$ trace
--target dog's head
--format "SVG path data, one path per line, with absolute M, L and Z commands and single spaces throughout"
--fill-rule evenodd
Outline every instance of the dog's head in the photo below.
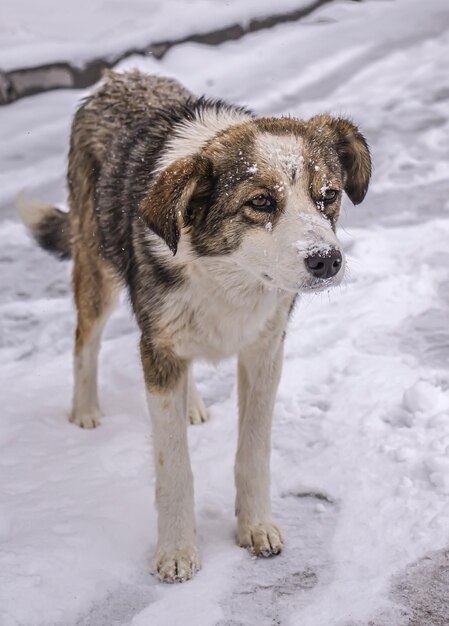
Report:
M 322 115 L 306 121 L 284 118 L 267 118 L 253 119 L 231 126 L 211 139 L 195 154 L 175 160 L 158 174 L 148 194 L 141 203 L 140 210 L 148 226 L 165 241 L 175 255 L 182 235 L 188 239 L 190 248 L 195 257 L 225 257 L 267 285 L 290 291 L 319 289 L 341 282 L 346 261 L 335 233 L 343 191 L 356 205 L 362 201 L 367 191 L 371 172 L 371 162 L 367 143 L 355 125 L 349 120 Z

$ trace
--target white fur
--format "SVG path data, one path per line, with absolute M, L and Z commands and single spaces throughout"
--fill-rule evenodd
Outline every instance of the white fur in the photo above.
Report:
M 207 110 L 198 112 L 195 120 L 186 120 L 179 123 L 174 130 L 172 138 L 167 143 L 166 150 L 164 154 L 158 162 L 157 170 L 161 171 L 178 159 L 193 155 L 199 151 L 205 144 L 219 133 L 234 125 L 250 120 L 251 116 L 247 113 L 239 111 L 223 109 L 218 111 L 209 109 Z
M 182 266 L 187 279 L 186 283 L 167 297 L 164 316 L 164 325 L 165 331 L 175 345 L 178 356 L 190 360 L 201 358 L 216 362 L 237 353 L 241 347 L 254 341 L 267 322 L 276 312 L 280 298 L 285 294 L 272 285 L 264 284 L 263 280 L 246 268 L 242 268 L 238 251 L 218 257 L 202 257 L 198 259 L 193 255 L 188 232 L 183 232 L 175 257 L 161 240 L 152 233 L 146 234 L 152 246 L 157 246 L 157 253 L 163 255 L 172 264 Z
M 200 424 L 206 422 L 209 418 L 207 410 L 202 399 L 197 390 L 193 375 L 192 367 L 190 365 L 188 373 L 188 396 L 187 415 L 189 423 L 194 424 Z
M 193 313 L 193 321 L 189 323 L 188 333 L 182 333 L 177 344 L 180 356 L 187 358 L 204 358 L 215 362 L 238 352 L 241 347 L 255 340 L 269 318 L 274 315 L 278 302 L 278 296 L 274 290 L 265 288 L 249 275 L 245 276 L 239 267 L 230 260 L 205 259 L 189 267 L 190 289 L 186 289 L 183 297 L 174 303 L 175 309 L 181 307 L 188 313 Z M 192 298 L 192 288 L 195 296 Z M 196 325 L 195 320 L 201 321 Z

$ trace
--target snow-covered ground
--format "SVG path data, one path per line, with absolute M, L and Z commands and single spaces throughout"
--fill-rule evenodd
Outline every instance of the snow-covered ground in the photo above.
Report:
M 284 13 L 314 4 L 314 0 L 279 0 L 275 2 L 255 0 L 83 0 L 73 1 L 49 0 L 3 0 L 1 11 L 0 30 L 1 51 L 0 70 L 20 69 L 41 64 L 63 61 L 81 64 L 96 57 L 116 57 L 131 48 L 143 48 L 153 43 L 176 39 L 238 24 L 244 26 L 251 20 Z
M 212 421 L 189 430 L 195 480 L 197 521 L 204 568 L 193 581 L 179 586 L 164 586 L 151 576 L 149 565 L 156 535 L 151 448 L 135 325 L 125 304 L 116 312 L 106 332 L 101 358 L 100 385 L 105 418 L 100 429 L 83 432 L 67 422 L 71 391 L 71 354 L 74 317 L 69 284 L 69 266 L 54 261 L 32 243 L 14 216 L 11 199 L 23 187 L 43 198 L 64 204 L 64 163 L 70 118 L 82 92 L 53 92 L 0 108 L 0 514 L 0 626 L 243 626 L 279 624 L 283 626 L 433 626 L 449 624 L 449 600 L 446 596 L 449 512 L 449 7 L 446 0 L 374 0 L 362 3 L 333 3 L 300 23 L 276 27 L 212 49 L 192 44 L 173 48 L 161 62 L 134 57 L 126 65 L 176 76 L 194 91 L 249 105 L 262 114 L 307 116 L 323 111 L 349 114 L 359 123 L 373 148 L 374 174 L 371 190 L 361 207 L 346 206 L 340 233 L 349 257 L 348 279 L 339 290 L 304 298 L 289 327 L 283 376 L 275 409 L 272 464 L 274 510 L 285 532 L 285 553 L 272 560 L 255 560 L 233 543 L 233 460 L 236 444 L 236 385 L 234 360 L 213 367 L 200 362 L 195 372 Z

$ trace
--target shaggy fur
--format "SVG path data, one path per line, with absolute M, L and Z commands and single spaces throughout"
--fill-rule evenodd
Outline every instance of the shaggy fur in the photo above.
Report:
M 345 261 L 335 233 L 343 190 L 355 204 L 364 200 L 370 177 L 370 156 L 364 137 L 350 120 L 321 115 L 307 121 L 290 118 L 257 118 L 244 109 L 194 96 L 174 80 L 137 73 L 119 74 L 109 72 L 98 89 L 82 103 L 73 121 L 68 167 L 69 213 L 20 199 L 18 206 L 23 219 L 41 245 L 61 258 L 73 257 L 73 284 L 77 311 L 74 394 L 71 421 L 84 428 L 98 426 L 100 413 L 97 394 L 97 362 L 102 328 L 116 301 L 121 286 L 126 286 L 141 333 L 141 355 L 152 425 L 155 460 L 159 534 L 154 566 L 162 581 L 188 580 L 200 566 L 193 508 L 193 483 L 187 445 L 186 422 L 204 422 L 208 416 L 192 377 L 191 362 L 198 357 L 214 361 L 238 353 L 239 439 L 235 465 L 237 542 L 264 557 L 282 551 L 281 533 L 271 513 L 269 467 L 271 418 L 282 365 L 283 341 L 288 318 L 299 292 L 337 285 L 344 275 Z

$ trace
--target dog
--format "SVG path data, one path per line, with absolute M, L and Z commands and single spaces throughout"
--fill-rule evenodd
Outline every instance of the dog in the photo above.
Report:
M 96 91 L 85 99 L 73 117 L 68 164 L 69 213 L 40 202 L 18 199 L 18 210 L 25 224 L 43 248 L 63 259 L 73 258 L 73 285 L 77 314 L 74 365 L 74 389 L 71 422 L 85 429 L 99 426 L 100 411 L 97 394 L 97 363 L 102 329 L 123 285 L 126 289 L 141 333 L 140 352 L 152 425 L 158 517 L 158 540 L 154 560 L 155 573 L 165 582 L 186 581 L 200 568 L 194 516 L 193 482 L 187 442 L 187 422 L 204 423 L 208 416 L 191 374 L 194 359 L 215 361 L 238 354 L 239 435 L 235 464 L 237 543 L 259 557 L 279 554 L 284 546 L 280 530 L 273 517 L 270 500 L 270 448 L 272 413 L 282 365 L 283 345 L 288 320 L 300 292 L 323 290 L 340 283 L 345 273 L 345 258 L 335 232 L 344 191 L 355 205 L 364 199 L 372 172 L 368 143 L 351 120 L 320 114 L 307 121 L 288 117 L 257 117 L 244 108 L 195 96 L 173 79 L 135 72 L 117 73 L 108 71 Z

